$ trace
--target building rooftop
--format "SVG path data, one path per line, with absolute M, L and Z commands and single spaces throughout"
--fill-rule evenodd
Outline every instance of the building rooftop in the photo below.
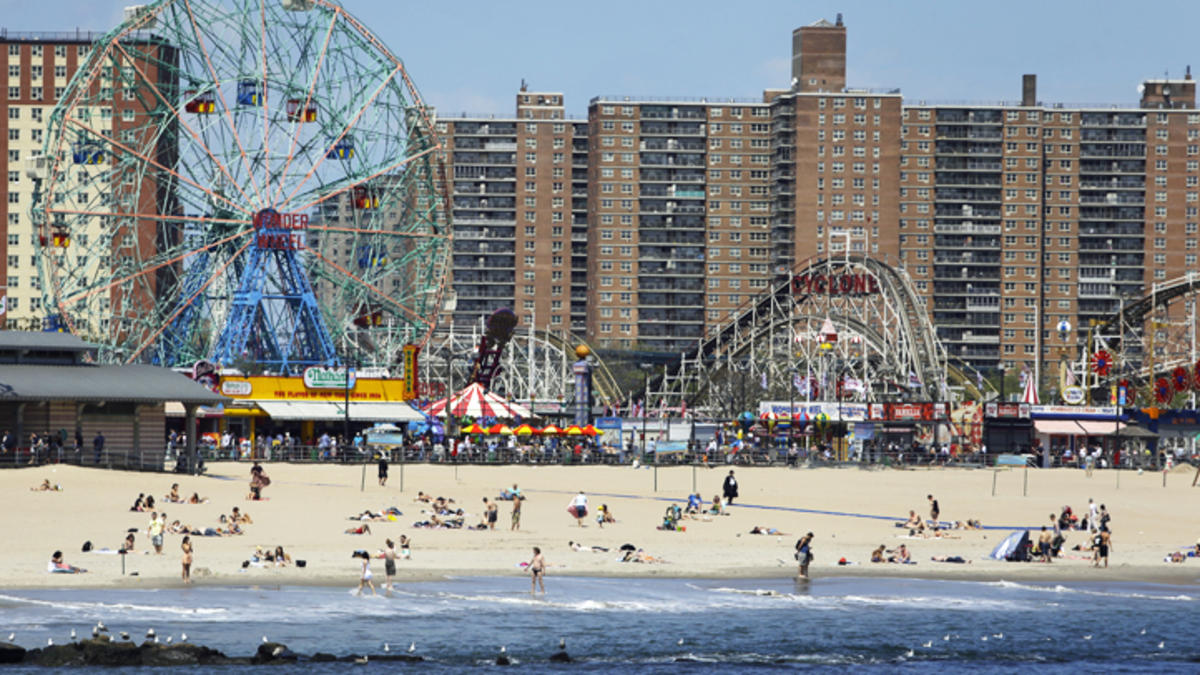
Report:
M 84 365 L 6 365 L 0 365 L 0 402 L 31 402 L 61 400 L 88 402 L 110 402 L 156 403 L 176 401 L 186 404 L 217 405 L 230 400 L 196 383 L 186 376 L 169 369 L 147 365 L 114 365 L 106 366 Z

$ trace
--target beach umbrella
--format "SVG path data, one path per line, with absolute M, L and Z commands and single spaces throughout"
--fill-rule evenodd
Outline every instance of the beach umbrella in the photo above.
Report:
M 563 430 L 556 426 L 552 424 L 546 426 L 541 429 L 541 435 L 558 435 L 563 433 Z
M 600 433 L 594 426 L 589 424 L 581 429 L 584 435 L 592 437 L 596 436 Z
M 508 401 L 477 383 L 472 383 L 450 399 L 450 407 L 452 414 L 458 417 L 466 416 L 475 417 L 489 417 L 510 419 L 518 417 L 532 417 L 530 411 L 524 407 Z M 425 410 L 426 414 L 436 417 L 445 417 L 447 404 L 445 398 L 434 402 Z
M 540 431 L 527 424 L 523 424 L 513 429 L 513 434 L 520 436 L 526 436 L 538 434 Z
M 513 435 L 513 430 L 505 424 L 495 424 L 487 430 L 487 433 L 493 435 Z
M 759 419 L 763 421 L 771 421 L 780 419 L 782 415 L 772 412 L 764 412 L 759 415 Z
M 468 434 L 484 434 L 488 431 L 479 425 L 476 423 L 470 425 L 463 429 L 463 433 Z
M 1027 373 L 1025 379 L 1022 397 L 1022 402 L 1035 405 L 1039 404 L 1039 398 L 1037 384 L 1032 374 Z
M 583 431 L 582 428 L 576 425 L 571 425 L 566 428 L 562 433 L 569 436 L 574 436 L 583 435 Z

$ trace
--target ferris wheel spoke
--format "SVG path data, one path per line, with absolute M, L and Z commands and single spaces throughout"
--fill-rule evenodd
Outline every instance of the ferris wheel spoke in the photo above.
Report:
M 83 300 L 147 275 L 165 267 L 184 261 L 188 258 L 203 252 L 210 251 L 232 241 L 252 233 L 253 229 L 246 229 L 182 253 L 174 254 L 167 259 L 155 262 L 151 259 L 146 261 L 149 265 L 134 273 L 111 281 L 100 286 L 90 288 L 85 291 L 63 298 L 62 302 L 69 304 Z
M 282 202 L 287 203 L 294 197 L 321 166 L 331 150 L 350 132 L 374 102 L 401 70 L 401 66 L 397 66 L 376 88 L 369 98 L 362 104 L 352 118 L 343 128 L 336 138 L 319 154 L 316 162 Z
M 366 183 L 380 176 L 395 170 L 434 152 L 438 148 L 432 147 L 393 163 L 365 177 L 347 183 L 333 191 L 311 200 L 301 206 L 292 208 L 293 212 L 303 212 L 330 199 Z M 307 197 L 314 191 L 309 191 L 300 197 Z M 289 203 L 290 199 L 283 203 Z
M 123 151 L 141 160 L 146 164 L 161 170 L 196 188 L 209 195 L 215 200 L 219 199 L 227 203 L 234 208 L 248 215 L 253 215 L 247 208 L 235 202 L 204 187 L 198 183 L 182 175 L 138 151 L 112 138 L 105 136 L 72 118 L 65 121 L 83 130 L 97 139 L 102 143 L 106 143 Z
M 303 109 L 307 109 L 312 100 L 313 95 L 318 79 L 323 68 L 331 39 L 341 8 L 335 7 L 318 56 L 306 95 Z M 271 197 L 272 203 L 276 202 L 282 194 L 288 170 L 294 160 L 296 145 L 298 141 L 301 125 L 295 123 L 290 142 L 286 160 L 280 173 L 274 193 Z
M 242 188 L 216 154 L 209 147 L 197 133 L 188 122 L 185 116 L 181 115 L 171 102 L 145 73 L 143 69 L 138 65 L 138 61 L 119 43 L 115 43 L 116 49 L 122 53 L 145 85 L 149 87 L 155 97 L 183 127 L 203 152 L 217 167 L 229 182 L 249 204 L 251 200 L 249 196 Z
M 191 0 L 183 0 L 185 6 L 190 19 L 193 35 L 204 59 L 208 72 L 212 79 L 214 89 L 221 103 L 223 115 L 235 142 L 252 188 L 258 198 L 258 203 L 265 207 L 266 203 L 250 166 L 249 158 L 238 132 L 232 116 L 231 110 L 220 86 L 221 79 L 217 74 L 212 61 L 205 41 L 200 33 L 199 27 L 192 9 Z
M 402 238 L 439 239 L 446 239 L 449 235 L 418 232 L 389 230 L 315 225 L 309 225 L 307 229 L 312 230 L 336 233 L 359 234 L 375 236 L 382 236 Z
M 387 293 L 372 284 L 365 281 L 332 260 L 313 249 L 309 249 L 316 259 L 380 298 L 389 304 L 397 308 L 414 320 L 432 327 L 433 323 L 430 319 L 420 316 L 412 309 L 404 305 L 393 298 Z
M 150 346 L 155 342 L 158 338 L 186 308 L 190 306 L 212 283 L 223 276 L 224 271 L 240 257 L 251 244 L 253 240 L 249 240 L 240 247 L 194 292 L 180 303 L 179 307 L 148 337 L 144 340 L 133 354 L 127 359 L 127 363 L 131 363 L 135 360 Z

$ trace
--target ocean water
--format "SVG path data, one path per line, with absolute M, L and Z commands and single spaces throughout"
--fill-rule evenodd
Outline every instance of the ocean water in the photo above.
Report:
M 1033 665 L 1040 672 L 1200 672 L 1200 587 L 1123 583 L 1060 584 L 861 578 L 819 578 L 801 586 L 789 580 L 595 579 L 550 576 L 547 596 L 530 597 L 527 578 L 462 578 L 400 585 L 393 597 L 356 597 L 349 588 L 269 587 L 204 587 L 173 590 L 0 590 L 0 640 L 15 632 L 17 643 L 29 648 L 67 641 L 72 627 L 83 636 L 100 619 L 114 632 L 126 630 L 137 639 L 152 626 L 162 639 L 186 633 L 190 641 L 219 649 L 230 656 L 252 655 L 264 635 L 302 654 L 329 652 L 339 656 L 382 653 L 384 644 L 403 652 L 413 643 L 424 664 L 372 663 L 372 669 L 450 672 L 491 664 L 502 645 L 515 665 L 546 671 L 623 673 L 833 671 L 851 666 L 877 672 L 947 670 L 998 674 Z M 237 671 L 334 673 L 361 666 L 335 663 L 231 668 Z M 563 637 L 574 663 L 557 664 L 547 661 Z M 28 667 L 0 667 L 0 672 L 46 672 Z

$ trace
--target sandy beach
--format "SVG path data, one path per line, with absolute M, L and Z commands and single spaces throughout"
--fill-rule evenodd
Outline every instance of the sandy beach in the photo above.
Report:
M 796 574 L 792 553 L 796 539 L 808 531 L 815 532 L 812 577 L 864 575 L 978 579 L 1200 583 L 1200 557 L 1177 564 L 1163 562 L 1164 555 L 1195 543 L 1200 536 L 1199 489 L 1191 487 L 1194 469 L 1182 466 L 1166 474 L 1127 472 L 1098 471 L 1089 479 L 1082 470 L 1029 470 L 1027 496 L 1022 496 L 1024 471 L 979 469 L 735 468 L 741 494 L 727 516 L 682 521 L 686 532 L 658 531 L 668 499 L 684 500 L 694 484 L 707 503 L 717 493 L 729 468 L 665 467 L 655 470 L 624 467 L 504 467 L 407 465 L 393 465 L 387 487 L 377 485 L 375 465 L 368 465 L 365 490 L 360 490 L 362 467 L 265 464 L 271 483 L 262 502 L 247 501 L 249 465 L 210 464 L 208 476 L 197 477 L 52 466 L 0 471 L 0 489 L 8 496 L 1 517 L 8 542 L 0 553 L 0 586 L 7 588 L 68 587 L 164 587 L 180 585 L 180 535 L 167 535 L 163 555 L 146 554 L 148 514 L 128 510 L 140 491 L 162 497 L 176 481 L 183 496 L 198 492 L 208 504 L 158 504 L 173 519 L 195 527 L 213 526 L 236 505 L 254 519 L 241 537 L 195 537 L 194 582 L 212 585 L 356 585 L 360 566 L 350 555 L 356 548 L 376 553 L 387 539 L 406 534 L 414 541 L 412 560 L 398 562 L 398 582 L 453 576 L 520 576 L 533 546 L 541 547 L 550 566 L 548 586 L 555 576 L 782 577 Z M 911 508 L 928 517 L 927 493 L 939 499 L 943 521 L 977 519 L 987 526 L 1039 528 L 1065 504 L 1086 515 L 1088 497 L 1110 509 L 1113 546 L 1109 569 L 1093 569 L 1087 552 L 1050 563 L 1005 563 L 986 556 L 1010 530 L 955 531 L 946 539 L 911 538 L 892 522 L 904 520 Z M 496 531 L 414 529 L 426 505 L 413 502 L 418 491 L 451 498 L 468 513 L 467 525 L 482 521 L 483 497 L 493 498 L 515 482 L 526 495 L 520 532 L 509 531 L 511 502 L 502 502 Z M 579 489 L 588 492 L 591 510 L 606 503 L 619 522 L 600 528 L 592 517 L 582 529 L 564 510 Z M 307 567 L 241 567 L 257 546 L 280 546 Z M 353 514 L 393 506 L 404 512 L 395 522 L 373 522 L 370 535 L 345 535 Z M 870 551 L 881 544 L 890 549 L 906 543 L 918 565 L 869 564 Z M 137 528 L 137 553 L 126 556 L 124 576 L 119 555 L 81 552 L 83 542 L 116 551 L 129 528 Z M 617 548 L 628 542 L 665 561 L 661 564 L 617 563 Z M 63 550 L 67 562 L 91 570 L 80 575 L 48 574 L 45 566 L 54 550 Z M 567 541 L 610 548 L 608 553 L 572 552 Z M 935 563 L 931 556 L 958 555 L 973 561 L 969 564 Z M 62 486 L 63 492 L 30 492 L 45 478 Z M 1086 532 L 1068 532 L 1066 547 L 1087 543 Z M 785 535 L 750 535 L 755 526 L 776 528 Z M 383 563 L 372 562 L 377 581 L 383 580 Z M 840 557 L 857 564 L 837 566 Z

